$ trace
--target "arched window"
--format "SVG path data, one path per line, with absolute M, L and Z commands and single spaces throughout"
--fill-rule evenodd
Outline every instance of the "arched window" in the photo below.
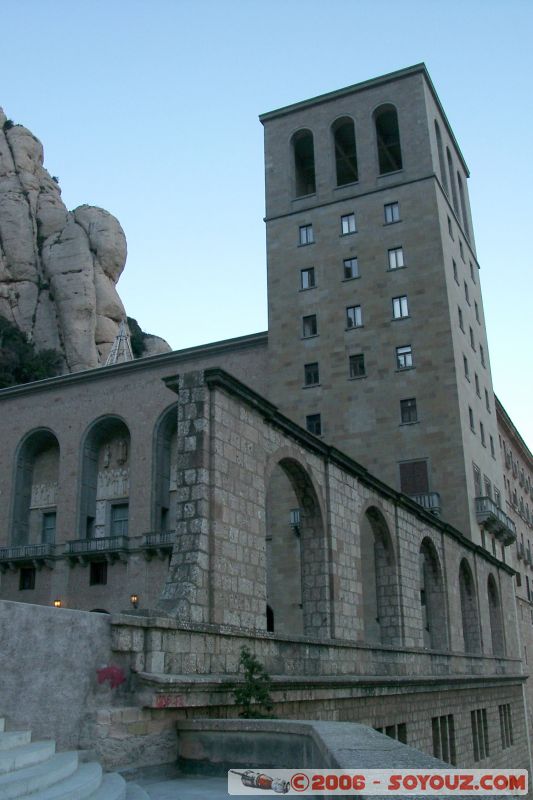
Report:
M 176 494 L 177 490 L 176 473 L 177 455 L 177 405 L 174 405 L 164 413 L 156 428 L 154 452 L 154 481 L 152 530 L 157 533 L 169 532 L 175 530 L 176 508 Z
M 332 128 L 334 140 L 336 169 L 336 180 L 338 186 L 349 184 L 358 180 L 358 171 L 355 132 L 353 120 L 345 117 L 338 120 L 333 124 Z
M 458 217 L 459 212 L 456 188 L 454 174 L 452 159 L 451 154 L 449 148 L 446 148 L 449 176 L 450 183 L 452 195 L 453 205 L 455 211 Z
M 390 105 L 384 105 L 377 109 L 374 115 L 378 152 L 379 170 L 380 174 L 384 174 L 402 169 L 402 159 L 398 121 L 397 112 L 394 106 Z
M 314 193 L 316 190 L 315 167 L 313 135 L 310 130 L 302 130 L 293 135 L 292 142 L 294 161 L 295 187 L 295 196 L 298 197 Z
M 11 541 L 14 546 L 30 544 L 55 544 L 56 510 L 59 472 L 59 444 L 55 435 L 50 430 L 42 429 L 31 433 L 20 444 L 16 458 L 16 469 L 13 504 L 13 511 Z
M 460 175 L 458 171 L 457 175 L 459 194 L 463 224 L 464 230 L 468 238 L 470 237 L 468 221 L 467 213 L 466 208 L 463 183 Z
M 502 611 L 498 589 L 493 575 L 491 574 L 488 579 L 487 586 L 491 632 L 492 652 L 494 656 L 504 656 L 505 650 L 503 628 Z
M 369 643 L 388 644 L 400 644 L 400 618 L 397 577 L 394 552 L 388 527 L 382 513 L 377 508 L 371 507 L 365 514 L 361 527 L 361 572 L 363 595 L 364 640 Z
M 480 631 L 479 624 L 476 593 L 473 576 L 469 565 L 465 558 L 461 562 L 459 572 L 459 583 L 464 649 L 466 653 L 481 653 L 481 648 Z
M 448 645 L 444 590 L 441 570 L 437 551 L 432 541 L 426 537 L 421 545 L 419 556 L 420 594 L 423 628 L 424 647 L 434 649 L 447 649 Z
M 439 126 L 436 120 L 434 121 L 437 145 L 439 164 L 441 179 L 445 192 L 449 195 L 449 189 L 445 163 L 444 156 L 442 140 Z
M 79 533 L 80 538 L 97 538 L 105 536 L 128 536 L 129 518 L 129 473 L 130 435 L 126 424 L 117 417 L 106 417 L 92 425 L 85 437 L 82 452 L 82 474 L 80 504 Z

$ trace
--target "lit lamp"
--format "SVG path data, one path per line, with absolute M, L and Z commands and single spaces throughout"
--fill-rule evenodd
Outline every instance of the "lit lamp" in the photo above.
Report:
M 59 599 L 55 599 L 53 602 L 53 606 L 56 608 L 61 608 L 63 605 L 62 601 Z
M 130 601 L 134 609 L 138 609 L 139 600 L 139 596 L 136 594 L 131 594 L 130 599 Z

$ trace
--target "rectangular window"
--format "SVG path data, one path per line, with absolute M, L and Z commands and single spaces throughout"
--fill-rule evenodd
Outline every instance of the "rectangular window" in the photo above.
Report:
M 342 235 L 352 234 L 356 232 L 356 227 L 355 214 L 351 213 L 346 215 L 341 216 L 341 231 Z
M 454 277 L 455 282 L 459 285 L 459 281 L 457 267 L 455 260 L 452 260 L 453 275 Z
M 56 511 L 52 512 L 44 512 L 42 518 L 42 544 L 51 544 L 55 543 L 56 527 Z
M 349 328 L 362 327 L 362 315 L 361 306 L 346 307 L 346 327 Z
M 19 582 L 19 590 L 31 590 L 35 589 L 35 585 L 36 567 L 23 567 L 20 569 Z
M 347 280 L 354 278 L 359 277 L 358 261 L 357 257 L 354 257 L 343 260 L 344 272 L 344 279 Z
M 486 447 L 485 435 L 485 431 L 483 423 L 480 420 L 479 426 L 480 424 L 480 432 L 481 442 L 484 447 Z
M 384 211 L 385 223 L 389 224 L 397 222 L 400 220 L 399 207 L 399 202 L 392 202 L 394 203 L 384 204 Z
M 307 430 L 315 435 L 320 436 L 322 431 L 321 428 L 321 414 L 314 414 L 306 416 L 306 426 Z
M 471 723 L 473 744 L 474 756 L 474 761 L 479 761 L 484 759 L 489 756 L 488 726 L 486 709 L 471 710 Z
M 481 473 L 479 469 L 476 464 L 473 464 L 473 475 L 474 479 L 475 497 L 481 497 L 482 495 Z
M 426 494 L 429 492 L 429 486 L 428 465 L 426 460 L 417 460 L 415 461 L 403 462 L 399 464 L 400 474 L 400 491 L 405 494 L 409 495 Z
M 474 302 L 476 321 L 480 324 L 479 308 L 477 303 L 476 301 Z
M 464 332 L 464 327 L 463 314 L 462 310 L 459 306 L 458 309 L 458 315 L 459 325 L 460 329 Z
M 411 344 L 406 346 L 398 347 L 396 349 L 396 361 L 397 369 L 401 370 L 411 368 L 413 365 L 413 357 Z
M 401 296 L 392 299 L 393 319 L 399 319 L 404 318 L 409 316 L 407 296 Z
M 129 508 L 127 503 L 122 503 L 111 506 L 111 517 L 110 536 L 128 536 L 128 524 Z
M 467 357 L 463 355 L 464 374 L 468 381 L 469 379 L 470 381 L 469 374 L 469 366 Z
M 469 262 L 471 279 L 473 283 L 476 283 L 475 276 L 475 271 L 472 262 Z
M 311 268 L 303 269 L 301 271 L 301 277 L 300 286 L 302 290 L 313 288 L 316 286 L 315 277 L 315 270 L 312 266 Z
M 494 459 L 495 457 L 495 450 L 494 441 L 492 435 L 489 436 L 490 444 L 491 455 Z
M 471 347 L 475 352 L 475 342 L 473 330 L 471 326 L 469 326 L 469 331 L 470 343 Z
M 485 402 L 486 408 L 489 413 L 491 413 L 491 410 L 489 398 L 489 394 L 487 390 L 487 389 L 484 390 L 485 396 Z
M 456 751 L 455 740 L 454 719 L 452 714 L 432 718 L 433 753 L 435 757 L 454 765 L 456 764 Z
M 461 259 L 462 259 L 464 263 L 465 260 L 463 244 L 462 240 L 459 240 L 459 246 Z
M 453 239 L 453 232 L 452 223 L 450 217 L 447 218 L 448 226 L 448 231 L 451 238 Z
M 480 358 L 482 366 L 484 367 L 486 366 L 485 361 L 484 347 L 480 344 L 479 346 Z
M 469 421 L 471 430 L 475 433 L 475 427 L 474 416 L 473 411 L 471 407 L 468 408 L 469 414 Z
M 403 247 L 397 247 L 388 250 L 388 257 L 389 269 L 392 270 L 404 267 L 404 262 Z
M 107 561 L 93 561 L 90 565 L 90 585 L 107 585 Z
M 484 482 L 484 484 L 485 496 L 491 498 L 492 500 L 492 484 L 489 478 L 485 475 L 483 476 Z
M 364 354 L 356 354 L 349 357 L 349 370 L 350 378 L 356 378 L 365 376 L 365 365 Z
M 299 243 L 301 246 L 310 244 L 314 242 L 314 237 L 313 228 L 312 224 L 308 224 L 299 227 Z
M 498 508 L 501 508 L 501 494 L 499 490 L 495 486 L 494 491 L 494 500 Z
M 511 713 L 511 704 L 504 704 L 499 706 L 499 711 L 501 735 L 502 749 L 506 749 L 512 746 L 514 742 Z
M 417 422 L 417 406 L 415 398 L 408 398 L 400 401 L 401 415 L 401 424 L 407 424 Z
M 479 379 L 477 373 L 475 373 L 475 381 L 476 393 L 480 398 L 481 396 L 480 392 L 480 388 Z
M 469 306 L 470 304 L 469 289 L 467 284 L 465 280 L 464 282 L 464 292 L 466 301 Z
M 312 315 L 305 316 L 302 318 L 303 330 L 303 337 L 305 338 L 317 335 L 317 318 L 316 313 Z
M 305 386 L 315 385 L 319 383 L 319 367 L 318 362 L 314 362 L 309 364 L 304 365 L 304 380 Z

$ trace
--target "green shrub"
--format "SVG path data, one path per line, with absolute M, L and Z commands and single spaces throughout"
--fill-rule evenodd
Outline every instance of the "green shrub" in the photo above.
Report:
M 248 718 L 272 718 L 271 714 L 262 713 L 261 709 L 271 711 L 274 705 L 270 695 L 271 685 L 271 680 L 265 669 L 247 647 L 243 646 L 241 650 L 239 663 L 244 672 L 244 682 L 233 686 L 232 692 L 237 705 L 242 706 L 241 717 Z
M 52 349 L 36 351 L 35 347 L 18 328 L 6 319 L 0 316 L 0 389 L 23 383 L 27 383 L 60 374 L 62 363 L 62 357 L 60 353 Z

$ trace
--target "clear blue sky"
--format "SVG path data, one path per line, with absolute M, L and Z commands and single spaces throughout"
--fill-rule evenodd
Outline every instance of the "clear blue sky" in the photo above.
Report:
M 531 134 L 533 127 L 533 3 L 522 0 L 464 0 L 460 2 L 362 0 L 118 0 L 80 2 L 57 0 L 0 1 L 2 44 L 0 103 L 9 117 L 28 126 L 44 143 L 46 168 L 59 179 L 68 208 L 84 203 L 102 206 L 118 217 L 126 233 L 130 256 L 118 289 L 128 311 L 147 330 L 165 337 L 175 349 L 267 329 L 266 302 L 262 128 L 257 114 L 425 60 L 471 171 L 470 190 L 495 390 L 529 445 L 533 448 L 532 381 L 532 272 L 533 180 Z

